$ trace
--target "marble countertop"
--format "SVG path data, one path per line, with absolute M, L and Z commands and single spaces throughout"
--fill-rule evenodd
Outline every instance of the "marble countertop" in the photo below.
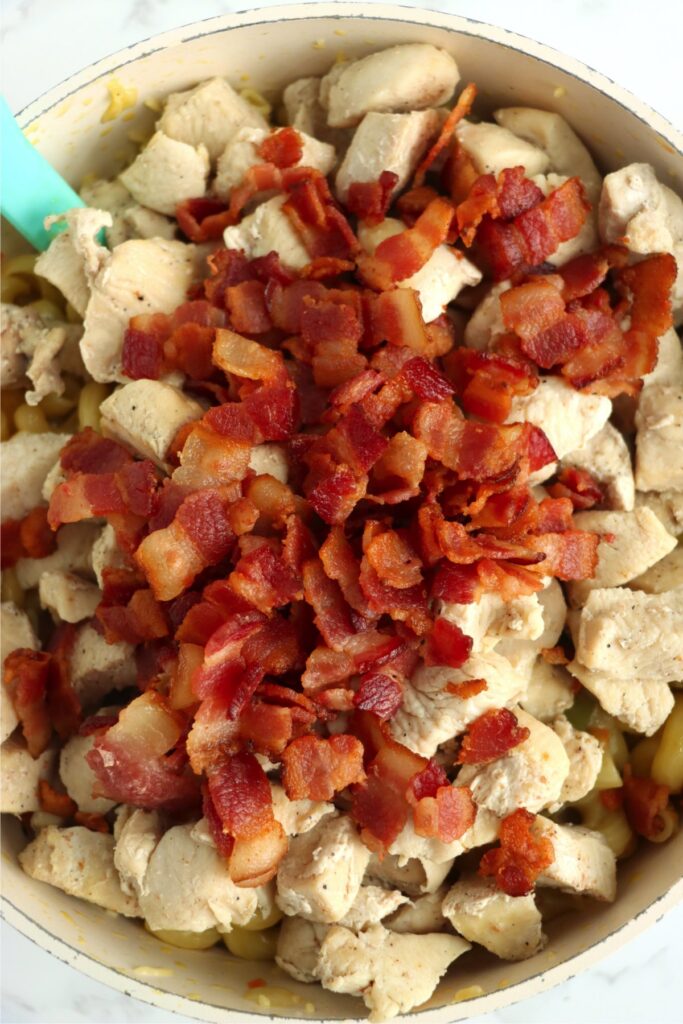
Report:
M 647 6 L 640 0 L 515 0 L 457 0 L 432 0 L 415 6 L 439 8 L 503 26 L 538 39 L 577 57 L 624 85 L 677 125 L 683 124 L 683 92 L 672 69 L 680 59 L 680 41 L 683 36 L 683 6 L 670 0 L 654 0 Z M 233 4 L 217 0 L 4 0 L 1 31 L 3 50 L 2 90 L 14 111 L 89 62 L 155 33 L 196 20 L 252 6 L 272 6 L 267 0 L 257 4 L 242 0 Z M 683 932 L 683 907 L 679 907 L 645 934 L 597 966 L 561 986 L 516 1006 L 471 1019 L 471 1024 L 670 1024 L 681 1021 L 680 937 Z M 38 1022 L 45 1024 L 162 1024 L 190 1020 L 149 1007 L 75 972 L 40 949 L 2 922 L 1 930 L 2 1002 L 0 1017 L 7 1024 Z

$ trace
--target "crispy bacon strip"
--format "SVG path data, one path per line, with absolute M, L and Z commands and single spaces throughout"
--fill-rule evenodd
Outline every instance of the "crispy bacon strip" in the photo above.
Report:
M 555 859 L 553 844 L 547 837 L 535 835 L 533 831 L 535 816 L 524 809 L 518 809 L 502 821 L 499 834 L 500 846 L 486 852 L 481 859 L 478 873 L 485 877 L 494 877 L 498 888 L 510 896 L 523 896 L 532 891 L 536 880 Z
M 422 186 L 427 173 L 435 161 L 450 142 L 453 136 L 458 123 L 469 114 L 477 95 L 477 89 L 474 83 L 469 83 L 463 90 L 443 125 L 439 136 L 428 151 L 416 170 L 413 181 L 413 188 Z
M 519 727 L 517 717 L 510 711 L 504 708 L 487 710 L 471 723 L 463 739 L 457 759 L 458 763 L 471 764 L 487 764 L 502 757 L 512 749 L 525 741 L 530 735 L 528 727 Z
M 293 740 L 282 754 L 282 783 L 289 798 L 322 801 L 332 800 L 335 795 L 350 785 L 362 783 L 366 777 L 363 768 L 363 745 L 356 737 L 338 733 L 326 739 L 310 735 Z
M 398 234 L 385 239 L 378 245 L 373 256 L 361 254 L 358 258 L 358 270 L 364 281 L 372 288 L 381 291 L 393 288 L 396 283 L 413 275 L 424 266 L 438 246 L 446 241 L 454 215 L 454 209 L 448 201 L 440 197 L 431 201 L 412 227 Z

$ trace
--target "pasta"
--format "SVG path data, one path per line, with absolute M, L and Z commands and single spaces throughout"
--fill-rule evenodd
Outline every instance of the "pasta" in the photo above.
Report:
M 683 696 L 677 696 L 674 708 L 665 723 L 658 744 L 654 753 L 649 774 L 656 782 L 667 786 L 672 793 L 680 793 L 683 789 Z

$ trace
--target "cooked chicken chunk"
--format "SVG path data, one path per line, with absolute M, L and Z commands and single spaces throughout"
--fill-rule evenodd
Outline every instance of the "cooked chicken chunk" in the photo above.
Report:
M 80 207 L 46 219 L 46 225 L 65 222 L 68 228 L 56 236 L 46 251 L 40 254 L 35 265 L 35 273 L 44 278 L 56 287 L 80 315 L 84 317 L 90 296 L 91 283 L 110 259 L 108 250 L 96 240 L 101 230 L 112 226 L 111 214 L 101 210 Z
M 570 770 L 570 762 L 561 739 L 553 730 L 520 709 L 514 709 L 519 725 L 529 729 L 529 737 L 502 757 L 483 765 L 463 765 L 457 777 L 458 785 L 469 785 L 475 802 L 503 818 L 522 806 L 534 813 L 557 802 Z
M 93 832 L 84 827 L 60 828 L 50 826 L 41 830 L 38 835 L 19 855 L 19 860 L 24 871 L 33 878 L 57 887 L 67 893 L 128 917 L 140 917 L 140 909 L 135 898 L 123 892 L 114 862 L 114 840 L 111 835 Z
M 92 617 L 102 598 L 101 591 L 97 585 L 73 573 L 61 570 L 55 570 L 42 573 L 39 584 L 39 595 L 41 606 L 51 612 L 54 618 L 63 622 L 76 623 Z
M 562 788 L 557 804 L 550 807 L 551 812 L 557 810 L 561 805 L 579 800 L 593 789 L 601 767 L 603 756 L 603 747 L 599 740 L 588 732 L 575 729 L 564 715 L 560 715 L 552 723 L 552 728 L 561 740 L 569 759 L 570 769 Z
M 167 136 L 158 130 L 130 166 L 121 173 L 120 180 L 132 195 L 140 204 L 165 215 L 174 216 L 178 205 L 189 199 L 203 196 L 206 191 L 210 168 L 209 154 L 204 144 L 195 147 Z
M 361 886 L 355 900 L 350 909 L 338 923 L 355 931 L 361 931 L 371 925 L 376 924 L 409 901 L 408 897 L 396 889 L 389 890 L 378 885 L 368 884 Z
M 522 166 L 527 177 L 543 174 L 549 169 L 550 163 L 548 156 L 542 150 L 518 137 L 506 128 L 486 122 L 476 123 L 463 119 L 456 128 L 456 136 L 459 144 L 472 160 L 476 169 L 479 174 L 492 174 L 496 176 L 505 169 Z
M 663 725 L 674 706 L 674 700 L 669 685 L 662 679 L 611 673 L 606 671 L 588 669 L 575 659 L 568 667 L 572 675 L 597 698 L 602 708 L 636 732 L 651 736 Z M 619 665 L 615 663 L 615 669 L 619 670 Z
M 97 779 L 85 757 L 93 747 L 95 737 L 75 735 L 69 739 L 60 752 L 59 767 L 60 778 L 68 794 L 77 805 L 80 811 L 88 813 L 105 814 L 115 806 L 115 801 L 93 795 Z
M 10 653 L 18 648 L 38 649 L 39 643 L 28 616 L 12 602 L 3 602 L 0 606 L 0 666 L 4 665 L 5 660 Z M 0 684 L 0 745 L 12 734 L 18 723 L 18 719 L 7 690 L 4 685 Z
M 683 535 L 683 492 L 668 489 L 660 492 L 653 491 L 636 493 L 636 507 L 648 507 L 656 514 L 669 533 L 679 538 Z
M 115 532 L 112 525 L 108 524 L 98 532 L 92 545 L 91 558 L 92 570 L 96 577 L 99 587 L 102 588 L 104 583 L 104 570 L 109 567 L 120 568 L 125 564 L 125 559 L 117 542 Z
M 683 546 L 679 545 L 666 556 L 642 574 L 629 582 L 630 588 L 650 594 L 660 594 L 683 587 Z
M 157 129 L 174 139 L 195 147 L 204 144 L 213 162 L 218 158 L 236 131 L 244 125 L 267 130 L 268 126 L 266 120 L 258 110 L 239 95 L 224 78 L 215 77 L 185 91 L 171 94 L 168 98 L 161 117 L 157 123 Z
M 318 968 L 321 944 L 330 926 L 312 922 L 299 917 L 285 917 L 280 926 L 275 961 L 285 972 L 300 982 L 310 983 L 318 980 Z
M 563 666 L 550 664 L 541 656 L 534 661 L 526 694 L 520 701 L 520 705 L 527 713 L 544 722 L 554 718 L 573 704 L 574 698 L 574 690 L 572 677 Z
M 563 456 L 562 461 L 563 465 L 573 466 L 588 471 L 604 490 L 605 498 L 605 507 L 617 510 L 631 511 L 634 507 L 635 495 L 635 486 L 630 454 L 624 436 L 609 422 L 582 447 Z
M 108 644 L 100 633 L 87 623 L 79 627 L 69 661 L 69 667 L 72 685 L 84 708 L 96 707 L 110 691 L 123 689 L 135 683 L 137 678 L 133 646 L 123 642 Z
M 384 170 L 392 172 L 398 176 L 393 195 L 404 188 L 417 166 L 431 139 L 437 134 L 440 124 L 439 114 L 434 109 L 407 113 L 367 113 L 356 130 L 335 178 L 335 190 L 340 202 L 346 202 L 350 185 L 355 182 L 377 181 Z
M 429 934 L 447 930 L 448 924 L 442 912 L 442 904 L 448 890 L 445 884 L 434 892 L 419 897 L 402 906 L 393 914 L 383 922 L 385 927 L 394 932 L 413 934 Z
M 370 1021 L 383 1021 L 410 1010 L 428 999 L 451 963 L 471 947 L 463 938 L 446 934 L 414 935 L 393 933 L 378 924 L 357 935 L 348 929 L 337 925 L 329 929 L 321 945 L 318 972 L 323 987 L 335 992 L 361 995 L 370 1012 Z
M 177 228 L 173 220 L 149 208 L 136 203 L 131 194 L 121 181 L 97 180 L 81 187 L 80 194 L 87 206 L 107 211 L 112 215 L 112 226 L 105 229 L 107 243 L 110 249 L 130 239 L 137 238 L 160 238 L 171 239 L 175 238 Z
M 277 877 L 277 901 L 282 910 L 289 915 L 297 914 L 307 919 L 323 923 L 339 921 L 348 913 L 356 898 L 370 857 L 370 852 L 360 839 L 353 822 L 347 816 L 333 817 L 327 816 L 309 831 L 292 839 L 287 853 L 280 866 Z
M 114 854 L 114 862 L 121 879 L 121 886 L 125 892 L 137 898 L 143 890 L 144 879 L 151 856 L 162 837 L 164 831 L 160 814 L 155 811 L 147 811 L 123 805 L 117 810 L 114 828 L 115 849 Z
M 398 888 L 409 896 L 416 897 L 434 892 L 441 886 L 453 865 L 452 858 L 438 863 L 425 858 L 412 857 L 408 859 L 394 854 L 387 854 L 381 861 L 374 854 L 370 860 L 367 871 L 368 877 L 377 880 L 383 884 Z
M 526 959 L 536 954 L 545 946 L 547 939 L 542 930 L 542 919 L 532 894 L 520 897 L 512 897 L 496 888 L 495 881 L 474 875 L 462 878 L 451 887 L 442 904 L 442 912 L 459 934 L 469 941 L 483 946 L 501 959 L 515 961 Z
M 57 533 L 57 548 L 52 554 L 40 559 L 22 558 L 16 564 L 15 569 L 20 586 L 25 589 L 36 587 L 45 573 L 62 572 L 71 572 L 81 575 L 90 575 L 92 571 L 91 550 L 100 530 L 99 526 L 93 522 L 81 522 L 62 526 Z
M 643 388 L 655 384 L 683 386 L 683 345 L 677 331 L 672 327 L 658 338 L 658 351 L 656 364 L 652 371 L 643 377 Z
M 254 446 L 251 451 L 249 459 L 249 468 L 257 475 L 268 474 L 283 483 L 287 483 L 289 472 L 289 466 L 286 453 L 281 445 L 267 443 Z
M 403 705 L 390 721 L 390 730 L 394 738 L 416 752 L 428 757 L 432 756 L 440 744 L 463 732 L 471 722 L 490 708 L 512 705 L 522 697 L 526 689 L 526 681 L 512 670 L 510 663 L 496 652 L 492 651 L 485 654 L 471 656 L 460 669 L 420 666 L 405 687 Z M 457 683 L 480 678 L 486 678 L 488 688 L 473 696 L 464 699 L 444 689 L 449 682 Z
M 478 807 L 474 823 L 459 839 L 449 842 L 445 842 L 436 837 L 419 836 L 415 831 L 412 821 L 409 819 L 403 829 L 389 847 L 389 853 L 398 857 L 401 864 L 413 859 L 438 865 L 448 862 L 452 863 L 455 858 L 467 851 L 494 841 L 498 834 L 500 822 L 497 816 L 483 807 Z
M 582 447 L 603 428 L 611 413 L 611 401 L 607 398 L 578 391 L 559 377 L 546 377 L 539 380 L 538 387 L 528 395 L 513 397 L 511 411 L 506 422 L 529 422 L 543 429 L 559 460 L 568 453 Z
M 641 491 L 683 490 L 683 387 L 654 384 L 646 388 L 642 392 L 636 415 L 636 487 Z
M 328 124 L 336 128 L 358 124 L 367 112 L 391 112 L 418 111 L 443 105 L 451 98 L 459 79 L 458 67 L 450 54 L 427 43 L 411 43 L 391 47 L 341 66 L 341 70 L 333 69 L 334 80 L 329 90 L 325 89 L 325 78 L 321 84 L 320 100 L 327 109 Z
M 258 152 L 260 144 L 271 134 L 266 130 L 250 127 L 242 127 L 235 133 L 218 159 L 216 176 L 211 190 L 221 196 L 228 196 L 232 190 L 242 183 L 249 169 L 263 161 Z M 299 129 L 302 146 L 302 154 L 296 165 L 316 168 L 324 175 L 328 175 L 336 163 L 336 153 L 333 146 Z
M 497 593 L 485 592 L 478 601 L 463 604 L 443 602 L 441 608 L 440 615 L 457 626 L 473 640 L 473 652 L 490 650 L 502 639 L 520 639 L 537 640 L 541 635 L 544 628 L 542 607 L 537 594 L 523 595 L 511 601 L 504 601 Z
M 128 383 L 114 391 L 100 406 L 102 434 L 113 437 L 132 449 L 140 457 L 150 459 L 163 469 L 166 465 L 165 457 L 174 438 L 182 426 L 201 417 L 204 411 L 199 403 L 188 397 L 179 389 L 161 381 L 142 379 Z
M 81 377 L 83 370 L 78 343 L 82 333 L 80 325 L 64 323 L 40 316 L 34 309 L 3 303 L 0 356 L 0 384 L 5 388 L 24 383 L 27 376 L 34 388 L 25 392 L 25 401 L 30 405 L 37 405 L 48 394 L 62 394 L 65 386 L 61 374 L 66 371 Z
M 484 351 L 488 349 L 493 338 L 500 334 L 505 333 L 506 329 L 503 321 L 500 300 L 500 295 L 509 289 L 511 285 L 509 281 L 502 281 L 494 284 L 473 311 L 465 326 L 464 333 L 464 342 L 466 347 Z
M 539 878 L 537 884 L 559 888 L 564 891 L 584 894 L 598 900 L 612 902 L 616 894 L 616 862 L 614 854 L 601 834 L 579 826 L 559 825 L 539 815 L 532 826 L 534 832 L 551 840 L 554 850 L 554 860 Z
M 311 261 L 311 257 L 289 219 L 282 209 L 286 196 L 280 195 L 261 203 L 254 212 L 243 218 L 239 224 L 226 229 L 223 236 L 225 245 L 229 249 L 243 250 L 248 259 L 266 255 L 273 250 L 277 252 L 283 264 L 295 270 L 301 269 Z
M 287 124 L 302 132 L 317 138 L 321 138 L 321 127 L 326 124 L 326 113 L 319 101 L 321 77 L 304 77 L 291 82 L 284 90 L 282 98 L 283 106 Z
M 57 755 L 57 751 L 50 747 L 35 760 L 28 751 L 22 739 L 9 739 L 0 746 L 0 809 L 2 813 L 22 814 L 39 810 L 38 783 L 40 779 L 53 780 Z
M 336 807 L 331 803 L 303 799 L 290 801 L 281 785 L 271 783 L 271 790 L 274 816 L 281 824 L 287 836 L 294 836 L 308 832 L 325 816 L 334 812 Z
M 2 475 L 0 481 L 0 498 L 2 521 L 13 519 L 21 519 L 37 506 L 42 504 L 42 488 L 46 475 L 53 465 L 59 453 L 69 439 L 69 435 L 58 433 L 32 433 L 21 431 L 1 443 Z
M 540 652 L 556 645 L 565 626 L 567 607 L 561 586 L 557 580 L 551 578 L 537 595 L 543 611 L 543 633 L 534 641 L 527 640 L 505 639 L 496 644 L 496 653 L 504 657 L 529 686 Z

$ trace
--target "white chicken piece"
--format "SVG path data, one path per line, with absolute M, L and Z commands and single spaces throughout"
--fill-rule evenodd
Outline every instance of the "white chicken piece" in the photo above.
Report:
M 90 296 L 90 284 L 109 260 L 109 251 L 95 239 L 101 230 L 112 226 L 111 214 L 101 210 L 80 207 L 61 214 L 46 218 L 46 228 L 58 223 L 67 223 L 67 229 L 56 236 L 46 251 L 40 254 L 35 265 L 35 273 L 49 281 L 60 291 L 80 316 L 84 316 Z
M 378 924 L 357 935 L 349 929 L 336 925 L 329 929 L 321 945 L 318 967 L 318 974 L 322 985 L 331 991 L 361 996 L 370 1011 L 369 1021 L 386 1021 L 419 1005 L 430 997 L 451 963 L 472 947 L 461 937 L 447 934 L 414 935 L 395 933 Z
M 92 571 L 91 550 L 100 530 L 99 526 L 93 522 L 81 522 L 63 525 L 57 532 L 57 548 L 53 553 L 40 559 L 22 558 L 16 563 L 15 570 L 19 584 L 24 589 L 30 589 L 39 585 L 41 578 L 45 573 L 60 572 L 71 572 L 81 575 L 90 575 Z
M 629 587 L 650 594 L 660 594 L 683 587 L 683 546 L 679 545 L 660 561 L 642 574 L 629 582 Z
M 289 472 L 289 466 L 286 453 L 282 446 L 270 443 L 253 446 L 249 459 L 249 468 L 257 475 L 268 474 L 282 483 L 287 483 Z
M 683 666 L 683 592 L 677 590 L 661 594 L 650 594 L 625 588 L 593 589 L 581 611 L 576 642 L 576 661 L 592 670 L 619 676 L 629 685 L 637 678 L 667 682 L 680 679 Z
M 130 166 L 120 174 L 120 180 L 137 202 L 161 214 L 173 216 L 178 205 L 189 199 L 203 196 L 206 192 L 210 168 L 209 153 L 203 144 L 195 147 L 167 136 L 158 130 Z
M 36 406 L 48 395 L 53 394 L 62 395 L 65 386 L 60 373 L 59 357 L 68 337 L 68 332 L 65 326 L 56 325 L 45 332 L 41 342 L 37 345 L 30 363 L 27 369 L 27 375 L 34 388 L 26 392 L 25 401 L 30 406 Z
M 616 857 L 601 834 L 579 826 L 557 824 L 539 815 L 531 828 L 534 833 L 550 840 L 554 850 L 554 860 L 537 880 L 537 885 L 558 888 L 565 892 L 583 894 L 601 901 L 612 902 L 616 895 Z
M 368 864 L 367 877 L 378 881 L 385 886 L 395 887 L 410 896 L 414 897 L 434 893 L 441 886 L 453 865 L 453 859 L 446 860 L 438 864 L 425 858 L 413 857 L 409 859 L 392 854 L 386 854 L 381 861 L 373 854 Z
M 470 942 L 479 944 L 503 960 L 518 961 L 529 958 L 542 950 L 548 940 L 542 929 L 542 918 L 532 893 L 525 896 L 511 897 L 497 888 L 494 880 L 473 875 L 460 878 L 450 889 L 442 904 L 442 912 L 458 933 Z
M 485 352 L 490 346 L 492 339 L 506 331 L 499 297 L 512 286 L 509 281 L 501 281 L 493 285 L 471 314 L 465 326 L 464 333 L 464 343 L 466 347 Z
M 0 341 L 0 382 L 3 388 L 25 383 L 27 376 L 34 388 L 25 392 L 25 401 L 30 405 L 36 405 L 48 394 L 63 394 L 64 388 L 61 372 L 68 372 L 83 377 L 84 372 L 78 343 L 82 334 L 82 326 L 75 324 L 63 323 L 40 315 L 32 308 L 3 303 L 1 308 L 2 322 Z
M 441 122 L 438 112 L 434 110 L 415 111 L 408 113 L 367 113 L 356 130 L 335 178 L 335 192 L 341 202 L 347 202 L 350 185 L 355 182 L 377 181 L 384 170 L 397 174 L 398 179 L 392 192 L 394 196 L 406 186 L 428 145 L 437 133 Z
M 415 831 L 413 821 L 409 818 L 402 830 L 389 847 L 389 853 L 397 857 L 400 866 L 413 859 L 438 865 L 449 863 L 466 851 L 485 845 L 495 840 L 499 832 L 500 821 L 497 816 L 483 807 L 478 807 L 473 825 L 458 839 L 447 843 L 436 837 L 426 837 L 418 835 Z
M 92 278 L 90 299 L 87 305 L 81 350 L 86 369 L 95 380 L 103 382 L 119 381 L 128 383 L 121 370 L 121 349 L 130 318 L 145 313 L 169 313 L 186 300 L 187 290 L 200 272 L 202 255 L 198 247 L 178 241 L 162 239 L 132 239 L 116 247 L 110 254 L 99 272 Z
M 528 395 L 513 397 L 511 410 L 505 423 L 529 422 L 543 429 L 559 460 L 568 453 L 582 447 L 603 428 L 610 416 L 612 404 L 607 397 L 579 392 L 559 377 L 540 378 L 537 388 Z
M 39 597 L 41 606 L 49 611 L 56 620 L 71 623 L 76 623 L 92 617 L 102 598 L 102 593 L 97 585 L 73 573 L 60 570 L 43 572 L 39 584 Z
M 252 167 L 263 162 L 258 152 L 259 145 L 273 132 L 258 128 L 241 127 L 232 137 L 218 159 L 216 175 L 211 190 L 220 196 L 228 196 L 232 190 L 242 183 L 248 170 Z M 302 154 L 295 166 L 314 167 L 325 176 L 329 174 L 336 162 L 336 152 L 333 146 L 314 137 L 298 128 L 302 146 Z
M 350 909 L 338 923 L 343 926 L 357 932 L 365 929 L 369 926 L 377 923 L 394 912 L 401 906 L 409 902 L 409 898 L 398 890 L 388 890 L 381 886 L 372 884 L 361 885 L 355 900 Z
M 637 431 L 636 438 L 636 465 L 635 476 L 636 486 L 639 491 L 663 491 L 668 490 L 683 491 L 683 386 L 670 386 L 655 384 L 643 389 L 635 418 Z
M 587 668 L 575 659 L 568 667 L 569 671 L 588 690 L 593 694 L 606 712 L 621 721 L 628 729 L 646 736 L 653 736 L 667 719 L 674 706 L 674 699 L 669 685 L 661 679 L 618 674 L 619 664 L 615 665 L 617 674 Z M 679 669 L 679 678 L 683 675 Z
M 654 384 L 683 386 L 683 346 L 680 338 L 673 326 L 658 338 L 658 351 L 656 364 L 652 371 L 643 377 L 643 387 L 646 388 Z
M 405 687 L 403 704 L 388 724 L 394 738 L 422 756 L 432 757 L 439 745 L 463 732 L 472 721 L 489 709 L 514 705 L 526 692 L 526 680 L 515 672 L 508 661 L 496 652 L 471 656 L 461 668 L 419 666 Z M 476 695 L 464 698 L 448 692 L 447 684 L 483 678 L 487 681 L 487 687 Z
M 489 651 L 503 639 L 537 640 L 544 631 L 543 610 L 537 594 L 523 595 L 510 601 L 503 600 L 500 595 L 487 591 L 476 601 L 468 603 L 441 602 L 440 616 L 457 625 L 473 641 L 472 652 Z
M 570 583 L 567 587 L 571 602 L 575 607 L 583 604 L 591 590 L 621 586 L 638 576 L 657 563 L 676 547 L 676 538 L 669 534 L 655 514 L 649 508 L 639 508 L 632 511 L 602 511 L 590 510 L 577 513 L 573 518 L 576 529 L 598 533 L 601 537 L 597 551 L 599 560 L 594 574 L 591 579 Z
M 288 851 L 280 865 L 277 877 L 277 903 L 286 915 L 297 915 L 323 924 L 341 920 L 350 910 L 358 894 L 366 867 L 370 858 L 370 851 L 362 842 L 351 819 L 346 816 L 325 816 L 312 830 L 291 839 Z
M 66 474 L 62 466 L 59 457 L 46 475 L 41 491 L 42 498 L 48 505 L 57 486 L 66 481 Z
M 69 669 L 72 686 L 82 705 L 86 708 L 97 706 L 110 691 L 123 689 L 135 683 L 137 678 L 137 671 L 134 658 L 134 647 L 130 644 L 121 642 L 108 644 L 102 635 L 88 622 L 78 628 L 74 645 L 69 658 Z
M 49 826 L 40 831 L 38 835 L 18 856 L 23 869 L 30 877 L 56 887 L 73 896 L 128 917 L 140 917 L 140 909 L 136 899 L 122 890 L 118 873 L 114 864 L 114 838 L 110 835 L 91 831 L 84 827 L 60 828 Z
M 599 238 L 597 220 L 597 215 L 594 210 L 590 210 L 579 232 L 573 237 L 561 243 L 547 258 L 547 262 L 553 266 L 560 267 L 578 256 L 593 252 L 599 245 Z M 546 197 L 569 180 L 569 176 L 550 173 L 546 175 L 535 175 L 532 180 L 540 189 Z
M 132 238 L 159 238 L 174 239 L 176 234 L 176 225 L 173 220 L 149 208 L 136 203 L 129 191 L 119 179 L 111 181 L 100 179 L 81 186 L 80 194 L 87 206 L 107 211 L 112 215 L 112 226 L 105 229 L 107 243 L 110 249 Z
M 305 983 L 310 983 L 318 980 L 318 966 L 322 941 L 329 930 L 329 926 L 312 922 L 299 917 L 285 917 L 280 926 L 278 936 L 275 960 L 279 967 L 296 980 Z
M 459 79 L 458 67 L 449 53 L 427 43 L 410 43 L 391 47 L 333 69 L 329 76 L 333 82 L 326 88 L 326 78 L 321 81 L 320 100 L 327 109 L 328 125 L 336 127 L 357 125 L 368 112 L 392 112 L 419 111 L 445 104 L 452 96 Z
M 178 388 L 157 380 L 140 379 L 126 384 L 114 391 L 100 406 L 102 433 L 121 442 L 143 458 L 150 459 L 161 468 L 167 468 L 165 457 L 175 436 L 182 426 L 201 417 L 204 411 L 200 404 L 187 396 Z
M 562 461 L 563 466 L 571 466 L 588 471 L 604 490 L 606 507 L 615 510 L 632 511 L 635 503 L 635 485 L 630 453 L 624 437 L 611 423 L 607 422 L 584 446 L 563 456 Z
M 115 801 L 92 795 L 98 778 L 87 763 L 86 756 L 93 747 L 95 739 L 93 735 L 75 735 L 69 739 L 60 752 L 59 765 L 59 775 L 67 793 L 82 812 L 100 814 L 104 815 L 115 806 Z
M 172 94 L 168 97 L 161 117 L 157 123 L 157 129 L 174 139 L 195 147 L 204 144 L 213 162 L 218 158 L 236 131 L 244 126 L 268 130 L 267 121 L 259 111 L 235 91 L 224 78 L 215 77 L 201 83 L 192 89 Z
M 281 785 L 272 783 L 271 790 L 273 814 L 275 818 L 282 826 L 287 836 L 295 836 L 309 831 L 325 816 L 335 812 L 334 804 L 322 801 L 316 801 L 304 799 L 296 800 L 289 799 Z
M 120 877 L 122 887 L 125 892 L 137 898 L 142 890 L 145 876 L 150 859 L 164 832 L 161 816 L 159 812 L 141 810 L 122 804 L 116 811 L 114 829 L 115 848 L 114 853 L 114 862 Z
M 109 567 L 120 568 L 125 565 L 125 558 L 117 542 L 115 532 L 111 525 L 107 523 L 98 533 L 92 545 L 91 556 L 92 569 L 95 575 L 100 589 L 104 584 L 104 570 Z
M 7 601 L 0 604 L 0 666 L 4 666 L 5 660 L 11 652 L 19 648 L 38 649 L 39 643 L 27 614 L 16 607 L 15 603 Z M 7 738 L 12 734 L 18 723 L 18 719 L 8 692 L 5 686 L 0 684 L 0 744 L 4 743 Z
M 513 107 L 496 110 L 493 115 L 496 122 L 527 142 L 538 147 L 546 153 L 549 159 L 550 169 L 560 175 L 569 177 L 578 176 L 582 181 L 589 199 L 593 204 L 597 201 L 602 184 L 602 178 L 587 148 L 567 122 L 561 115 L 549 111 L 524 107 Z
M 57 754 L 55 748 L 49 748 L 34 759 L 27 749 L 23 739 L 9 739 L 0 746 L 0 809 L 2 813 L 22 814 L 39 810 L 38 784 L 40 779 L 53 780 Z
M 223 237 L 227 249 L 242 250 L 249 259 L 266 255 L 273 250 L 277 252 L 283 264 L 298 271 L 311 262 L 311 257 L 282 207 L 286 199 L 285 195 L 278 195 L 262 203 L 250 214 L 242 218 L 239 224 L 226 228 Z
M 421 269 L 409 277 L 398 282 L 398 288 L 413 288 L 418 294 L 421 303 L 423 320 L 428 323 L 440 316 L 448 304 L 453 301 L 464 287 L 478 284 L 481 279 L 481 273 L 476 266 L 451 247 L 439 245 Z M 379 225 L 371 227 L 361 224 L 358 231 L 359 240 L 366 251 L 373 255 L 380 242 L 404 231 L 406 227 L 404 223 L 394 218 L 385 218 Z
M 534 641 L 527 640 L 505 639 L 497 644 L 496 653 L 503 656 L 512 666 L 515 671 L 529 684 L 540 653 L 543 649 L 552 647 L 556 645 L 565 626 L 567 607 L 562 588 L 556 579 L 548 579 L 545 586 L 537 595 L 543 611 L 544 632 Z
M 21 519 L 36 507 L 42 504 L 42 488 L 46 475 L 53 465 L 59 453 L 70 438 L 68 434 L 47 432 L 40 434 L 21 431 L 1 443 L 0 449 L 2 464 L 2 473 L 0 481 L 0 499 L 2 522 L 11 519 Z
M 637 507 L 648 507 L 656 514 L 669 533 L 679 538 L 683 535 L 683 492 L 668 489 L 660 492 L 637 492 L 635 502 Z
M 447 930 L 448 924 L 442 912 L 442 904 L 448 890 L 445 885 L 431 893 L 426 894 L 408 902 L 384 921 L 384 926 L 395 932 L 413 934 L 426 934 L 435 933 Z
M 0 385 L 4 390 L 24 383 L 27 365 L 27 360 L 22 352 L 21 346 L 22 338 L 37 332 L 42 333 L 42 329 L 38 324 L 38 317 L 26 316 L 23 307 L 3 302 L 0 307 Z
M 550 160 L 543 150 L 525 141 L 506 128 L 487 122 L 476 123 L 463 119 L 456 128 L 456 137 L 459 144 L 472 160 L 478 174 L 492 174 L 496 176 L 505 169 L 520 166 L 524 168 L 526 177 L 532 177 L 546 172 L 550 166 Z
M 514 712 L 519 725 L 530 730 L 527 739 L 496 760 L 484 765 L 463 765 L 457 777 L 458 784 L 470 786 L 474 801 L 500 817 L 505 817 L 520 807 L 535 813 L 557 802 L 569 773 L 570 763 L 562 741 L 553 730 L 517 707 Z
M 298 130 L 314 137 L 321 137 L 320 132 L 322 125 L 326 124 L 326 114 L 319 101 L 321 77 L 304 77 L 291 82 L 284 90 L 282 98 L 283 107 L 287 124 Z
M 569 759 L 570 767 L 569 773 L 563 785 L 558 802 L 549 808 L 552 813 L 566 803 L 573 803 L 589 793 L 593 789 L 600 770 L 603 758 L 603 746 L 596 737 L 587 732 L 575 729 L 564 715 L 559 715 L 552 723 L 552 728 L 561 740 Z
M 531 669 L 528 687 L 525 695 L 520 701 L 520 706 L 533 717 L 544 722 L 554 718 L 573 705 L 574 699 L 574 689 L 572 677 L 563 666 L 550 664 L 541 656 L 536 658 Z

